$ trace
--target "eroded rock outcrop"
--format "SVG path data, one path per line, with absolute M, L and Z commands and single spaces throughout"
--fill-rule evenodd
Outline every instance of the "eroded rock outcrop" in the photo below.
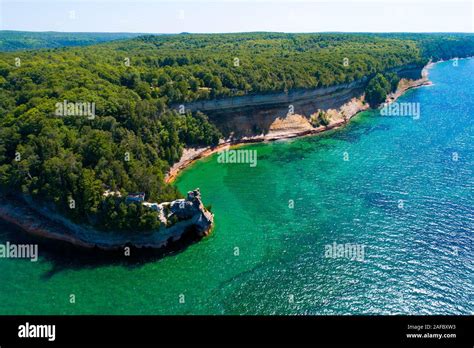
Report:
M 18 197 L 13 199 L 0 196 L 0 219 L 8 222 L 35 236 L 67 242 L 85 248 L 97 248 L 105 250 L 115 250 L 130 246 L 141 248 L 165 248 L 169 243 L 179 241 L 185 234 L 192 234 L 196 237 L 202 237 L 207 235 L 212 231 L 214 215 L 205 208 L 202 202 L 199 189 L 188 192 L 187 198 L 161 203 L 163 216 L 162 224 L 159 229 L 143 233 L 139 233 L 116 231 L 98 231 L 90 226 L 75 224 L 63 216 L 37 204 L 33 204 L 31 200 Z
M 195 225 L 198 231 L 202 235 L 207 235 L 213 224 L 213 214 L 205 208 L 202 202 L 199 188 L 188 192 L 186 199 L 179 199 L 169 203 L 169 208 L 170 212 L 167 218 L 174 216 L 176 216 L 180 221 L 194 219 Z

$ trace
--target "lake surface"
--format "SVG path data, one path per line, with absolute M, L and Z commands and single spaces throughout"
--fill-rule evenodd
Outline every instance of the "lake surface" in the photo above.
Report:
M 399 101 L 420 106 L 420 118 L 383 116 L 376 112 L 364 112 L 355 117 L 347 127 L 314 137 L 249 146 L 241 149 L 257 150 L 258 165 L 218 163 L 216 155 L 200 161 L 181 174 L 176 183 L 182 192 L 200 187 L 205 204 L 210 204 L 215 215 L 216 226 L 212 235 L 172 256 L 128 263 L 99 261 L 92 256 L 64 251 L 59 258 L 53 248 L 64 248 L 60 245 L 40 250 L 40 260 L 35 263 L 25 260 L 0 259 L 0 314 L 474 314 L 474 59 L 460 60 L 457 67 L 451 62 L 437 63 L 429 73 L 434 85 L 409 91 Z M 354 246 L 359 254 L 327 254 L 333 244 Z M 0 225 L 0 244 L 20 234 L 5 225 Z M 70 303 L 70 294 L 75 294 L 75 304 Z M 28 236 L 16 237 L 28 241 Z

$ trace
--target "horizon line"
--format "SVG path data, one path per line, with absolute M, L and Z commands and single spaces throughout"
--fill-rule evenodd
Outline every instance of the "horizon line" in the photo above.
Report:
M 408 34 L 474 34 L 472 31 L 303 31 L 299 32 L 281 31 L 247 31 L 213 32 L 174 32 L 170 33 L 150 32 L 140 32 L 118 31 L 66 31 L 44 30 L 32 30 L 10 29 L 0 29 L 0 32 L 12 32 L 35 33 L 53 33 L 76 34 L 126 34 L 149 35 L 184 35 L 189 34 L 189 35 L 230 34 L 272 33 L 285 34 L 333 34 L 331 33 L 340 34 Z

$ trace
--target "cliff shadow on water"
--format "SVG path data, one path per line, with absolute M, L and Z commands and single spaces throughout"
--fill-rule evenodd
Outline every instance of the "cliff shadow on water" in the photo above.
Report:
M 96 247 L 91 249 L 76 246 L 66 242 L 34 236 L 7 222 L 0 220 L 0 243 L 4 243 L 8 242 L 19 245 L 24 244 L 34 244 L 38 245 L 39 262 L 47 262 L 51 265 L 51 269 L 43 274 L 41 278 L 46 281 L 62 271 L 73 270 L 92 269 L 112 265 L 116 266 L 119 265 L 125 268 L 132 270 L 151 262 L 155 262 L 169 256 L 173 256 L 185 251 L 188 247 L 202 239 L 191 231 L 183 234 L 182 238 L 176 241 L 169 241 L 167 246 L 159 249 L 147 248 L 138 248 L 128 244 L 128 250 L 103 250 Z

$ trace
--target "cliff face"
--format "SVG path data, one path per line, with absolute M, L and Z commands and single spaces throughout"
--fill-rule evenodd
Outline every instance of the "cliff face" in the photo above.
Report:
M 345 91 L 363 87 L 368 78 L 363 79 L 349 83 L 308 90 L 293 90 L 286 92 L 249 95 L 236 97 L 211 100 L 203 100 L 185 104 L 186 109 L 194 111 L 199 110 L 205 112 L 220 111 L 225 112 L 231 110 L 241 109 L 247 107 L 271 106 L 286 105 L 307 100 L 313 100 L 332 95 L 344 90 Z
M 166 182 L 170 183 L 176 178 L 179 172 L 196 160 L 210 155 L 226 148 L 231 145 L 279 140 L 315 134 L 340 127 L 347 123 L 354 116 L 370 107 L 364 100 L 365 80 L 348 84 L 310 91 L 294 91 L 290 93 L 281 93 L 276 95 L 276 101 L 269 99 L 270 95 L 250 96 L 192 103 L 188 105 L 196 111 L 201 107 L 206 108 L 214 123 L 219 127 L 227 138 L 214 147 L 190 148 L 185 149 L 180 160 L 171 167 L 165 178 Z M 397 73 L 401 79 L 397 91 L 389 96 L 391 103 L 408 89 L 418 87 L 429 83 L 424 67 L 416 66 L 407 66 L 390 70 Z M 324 115 L 325 122 L 321 123 L 320 114 Z M 291 104 L 287 104 L 290 99 L 294 99 Z M 222 105 L 223 111 L 216 108 Z
M 185 199 L 162 203 L 164 205 L 169 207 L 168 214 L 164 217 L 168 220 L 175 215 L 178 221 L 168 228 L 165 224 L 158 230 L 147 232 L 117 232 L 109 231 L 105 232 L 96 230 L 90 227 L 76 224 L 44 207 L 39 207 L 27 199 L 9 200 L 4 197 L 0 197 L 0 218 L 19 227 L 28 233 L 41 237 L 63 241 L 85 248 L 97 248 L 105 250 L 112 250 L 121 249 L 126 246 L 156 248 L 162 248 L 167 246 L 169 242 L 174 242 L 180 239 L 187 233 L 192 233 L 197 237 L 202 237 L 209 234 L 213 226 L 213 214 L 206 209 L 202 202 L 199 189 L 189 192 Z
M 300 115 L 308 119 L 313 114 L 319 110 L 339 109 L 344 105 L 349 103 L 355 98 L 360 99 L 363 94 L 368 78 L 365 77 L 350 83 L 337 85 L 309 90 L 293 90 L 286 92 L 250 95 L 212 100 L 198 101 L 184 104 L 186 110 L 195 111 L 201 111 L 207 114 L 213 122 L 223 133 L 227 137 L 231 135 L 235 138 L 249 137 L 269 133 L 275 121 L 285 119 L 289 113 Z M 421 75 L 422 67 L 410 65 L 390 69 L 390 72 L 395 72 L 402 78 L 418 79 Z

